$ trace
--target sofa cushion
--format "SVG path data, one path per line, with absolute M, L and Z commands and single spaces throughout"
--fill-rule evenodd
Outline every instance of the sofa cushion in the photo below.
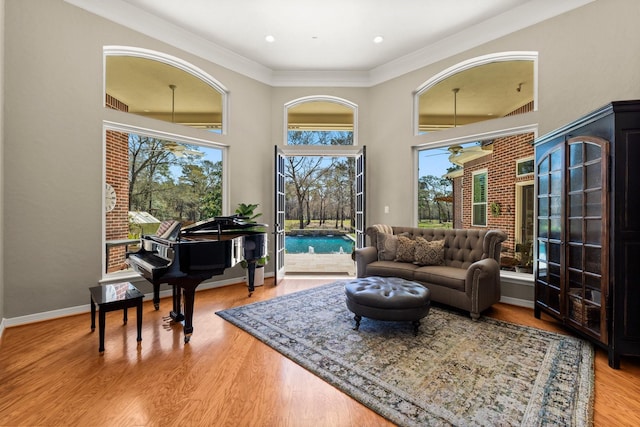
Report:
M 465 283 L 467 271 L 468 270 L 459 268 L 447 266 L 426 266 L 417 268 L 414 272 L 414 280 L 423 283 L 428 287 L 430 283 L 461 291 L 465 291 Z
M 444 265 L 444 239 L 439 240 L 428 241 L 420 236 L 415 239 L 416 244 L 415 247 L 415 263 L 419 265 Z
M 398 236 L 391 234 L 381 232 L 377 232 L 377 241 L 378 261 L 391 261 L 395 260 L 397 251 L 398 241 Z
M 415 250 L 416 242 L 410 238 L 399 235 L 398 238 L 398 242 L 395 261 L 402 262 L 414 262 L 415 258 Z
M 418 267 L 416 264 L 410 263 L 391 261 L 375 261 L 367 265 L 366 270 L 366 275 L 369 276 L 398 277 L 408 280 L 413 280 L 414 276 L 414 272 Z

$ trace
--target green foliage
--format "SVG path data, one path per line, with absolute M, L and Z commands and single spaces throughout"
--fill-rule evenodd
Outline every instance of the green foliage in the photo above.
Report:
M 188 222 L 193 222 L 221 215 L 222 199 L 222 162 L 213 162 L 202 157 L 203 147 L 177 143 L 139 135 L 130 134 L 128 143 L 129 149 L 129 211 L 146 211 L 160 220 L 173 219 Z M 184 148 L 179 155 L 172 151 L 177 145 Z
M 249 218 L 249 222 L 255 222 L 254 220 L 262 215 L 262 213 L 255 213 L 255 209 L 260 205 L 258 204 L 250 204 L 240 203 L 236 209 L 235 213 L 241 216 Z

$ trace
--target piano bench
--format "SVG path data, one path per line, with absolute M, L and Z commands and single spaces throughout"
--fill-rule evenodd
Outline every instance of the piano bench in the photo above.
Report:
M 130 307 L 136 307 L 137 313 L 137 340 L 139 344 L 142 339 L 141 335 L 142 323 L 142 302 L 144 295 L 134 286 L 128 282 L 111 284 L 100 286 L 90 287 L 91 301 L 91 327 L 92 333 L 95 329 L 96 303 L 99 308 L 99 350 L 100 354 L 104 354 L 105 322 L 105 316 L 106 312 L 122 309 L 124 310 L 123 323 L 127 325 L 127 309 Z

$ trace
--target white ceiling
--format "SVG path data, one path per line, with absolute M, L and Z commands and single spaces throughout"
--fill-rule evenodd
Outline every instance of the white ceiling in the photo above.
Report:
M 65 0 L 70 3 L 251 77 L 275 86 L 331 84 L 341 86 L 370 86 L 578 7 L 595 0 L 195 0 Z M 384 36 L 384 42 L 377 44 L 372 42 L 375 36 Z M 273 44 L 265 41 L 267 34 L 275 37 Z

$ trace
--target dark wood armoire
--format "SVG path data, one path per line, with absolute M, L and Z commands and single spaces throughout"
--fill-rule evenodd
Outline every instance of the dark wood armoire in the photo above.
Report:
M 535 140 L 536 183 L 536 232 L 534 272 L 535 278 L 535 315 L 538 319 L 543 311 L 575 332 L 608 350 L 610 367 L 619 368 L 621 355 L 640 356 L 640 100 L 613 102 L 554 131 Z

